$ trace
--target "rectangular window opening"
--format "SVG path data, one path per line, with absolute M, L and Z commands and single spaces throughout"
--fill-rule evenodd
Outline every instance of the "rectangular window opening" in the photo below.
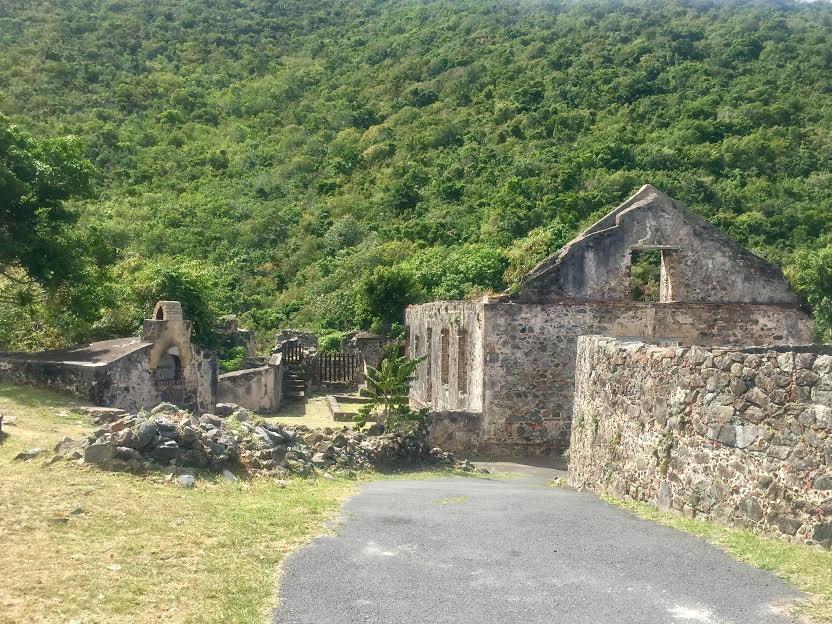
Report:
M 667 302 L 671 300 L 670 291 L 671 293 L 670 283 L 666 272 L 665 259 L 665 249 L 635 249 L 631 252 L 630 277 L 630 299 L 634 301 L 651 302 Z
M 467 392 L 467 339 L 465 330 L 461 329 L 457 334 L 457 388 L 459 393 L 463 394 Z
M 426 338 L 426 356 L 426 393 L 428 402 L 432 402 L 432 391 L 433 387 L 432 368 L 432 328 L 428 328 Z
M 441 383 L 446 386 L 449 382 L 449 331 L 447 328 L 443 328 L 441 332 L 440 357 L 440 371 Z

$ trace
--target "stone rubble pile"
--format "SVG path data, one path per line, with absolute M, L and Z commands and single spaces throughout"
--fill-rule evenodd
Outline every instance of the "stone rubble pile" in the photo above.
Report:
M 228 480 L 236 480 L 233 470 L 251 475 L 288 476 L 292 474 L 310 476 L 319 471 L 326 473 L 346 473 L 359 470 L 386 470 L 427 465 L 473 471 L 477 468 L 468 461 L 457 461 L 453 454 L 430 448 L 425 430 L 419 430 L 409 434 L 385 432 L 382 425 L 376 424 L 364 431 L 356 431 L 347 427 L 312 429 L 302 425 L 291 427 L 265 421 L 254 421 L 254 415 L 244 408 L 231 404 L 217 404 L 214 414 L 194 415 L 171 404 L 160 404 L 148 413 L 128 414 L 98 429 L 85 440 L 64 439 L 55 447 L 56 459 L 76 459 L 114 471 L 140 471 L 164 468 L 184 486 L 193 485 L 193 470 L 204 470 L 222 474 Z

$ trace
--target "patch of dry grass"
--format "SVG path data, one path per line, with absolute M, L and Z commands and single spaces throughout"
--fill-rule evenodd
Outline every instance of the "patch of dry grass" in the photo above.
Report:
M 315 428 L 351 426 L 351 423 L 338 422 L 334 421 L 326 405 L 326 397 L 312 397 L 305 401 L 301 401 L 285 403 L 277 414 L 262 416 L 269 420 L 290 426 L 304 425 L 311 428 Z
M 354 490 L 354 483 L 337 480 L 291 480 L 283 487 L 267 479 L 233 483 L 198 480 L 198 487 L 187 491 L 153 478 L 108 473 L 74 463 L 43 466 L 42 458 L 26 463 L 11 461 L 16 453 L 35 446 L 51 449 L 63 436 L 78 437 L 92 429 L 88 420 L 70 411 L 71 402 L 61 396 L 38 391 L 0 386 L 0 410 L 14 423 L 5 427 L 8 436 L 0 447 L 0 570 L 0 624 L 75 621 L 83 624 L 163 621 L 167 623 L 248 623 L 264 621 L 273 604 L 278 565 L 291 550 L 325 529 L 325 522 L 336 515 L 341 502 Z

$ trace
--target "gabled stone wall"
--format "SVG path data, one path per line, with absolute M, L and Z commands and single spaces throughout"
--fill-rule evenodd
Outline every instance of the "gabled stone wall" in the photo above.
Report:
M 655 250 L 661 253 L 661 302 L 737 303 L 778 304 L 797 305 L 799 301 L 780 270 L 744 248 L 724 233 L 652 186 L 646 184 L 634 195 L 581 234 L 558 252 L 533 269 L 525 278 L 518 299 L 527 302 L 550 302 L 565 298 L 609 301 L 630 300 L 630 281 L 632 253 L 639 250 Z
M 569 483 L 574 486 L 651 503 L 659 507 L 780 536 L 792 541 L 832 545 L 832 348 L 823 346 L 734 348 L 666 347 L 602 337 L 584 337 L 578 343 L 575 399 L 569 462 Z

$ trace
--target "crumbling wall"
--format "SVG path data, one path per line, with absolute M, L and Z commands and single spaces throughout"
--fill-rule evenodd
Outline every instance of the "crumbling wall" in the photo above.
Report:
M 411 358 L 428 356 L 418 367 L 415 380 L 411 386 L 411 397 L 417 405 L 426 407 L 435 412 L 459 411 L 480 412 L 483 404 L 482 385 L 482 360 L 483 321 L 481 301 L 447 301 L 408 307 L 406 314 L 406 324 L 408 328 L 408 344 Z
M 256 412 L 267 413 L 278 411 L 282 402 L 283 368 L 281 356 L 278 354 L 273 356 L 270 364 L 266 366 L 227 373 L 218 377 L 218 386 L 217 401 L 224 403 L 234 403 Z
M 759 303 L 796 305 L 799 301 L 779 269 L 745 249 L 724 233 L 695 214 L 678 205 L 674 200 L 650 185 L 645 185 L 636 194 L 585 231 L 556 254 L 542 262 L 525 279 L 518 300 L 529 302 L 548 302 L 566 298 L 582 300 L 630 300 L 630 280 L 632 251 L 655 249 L 662 254 L 662 302 Z
M 256 340 L 255 333 L 250 330 L 240 328 L 238 318 L 234 315 L 228 315 L 218 319 L 214 327 L 214 331 L 222 347 L 226 349 L 234 347 L 245 347 L 245 358 L 256 358 Z
M 577 357 L 577 382 L 570 450 L 569 481 L 574 486 L 648 502 L 663 508 L 784 537 L 789 540 L 832 546 L 832 348 L 819 346 L 729 347 L 664 347 L 603 337 L 581 337 Z
M 97 395 L 98 377 L 101 367 L 90 365 L 80 365 L 68 366 L 61 363 L 37 361 L 29 361 L 17 359 L 7 359 L 0 357 L 0 382 L 12 385 L 37 387 L 55 391 L 69 393 L 93 404 L 97 404 Z
M 89 362 L 55 361 L 38 359 L 38 354 L 31 354 L 31 359 L 27 359 L 27 354 L 16 354 L 6 358 L 0 357 L 0 381 L 17 385 L 25 385 L 69 393 L 90 404 L 117 408 L 135 412 L 141 409 L 149 409 L 162 402 L 169 402 L 201 413 L 210 411 L 216 402 L 217 357 L 211 352 L 192 345 L 180 379 L 160 383 L 155 380 L 151 363 L 152 345 L 147 344 L 113 361 L 105 362 Z
M 285 343 L 291 340 L 296 340 L 301 348 L 319 350 L 318 336 L 314 333 L 291 329 L 283 329 L 278 332 L 275 337 L 275 351 L 279 351 Z
M 498 302 L 484 304 L 484 369 L 482 450 L 502 454 L 538 454 L 564 449 L 568 446 L 575 382 L 575 358 L 579 335 L 600 334 L 623 337 L 638 337 L 684 344 L 762 344 L 807 343 L 812 340 L 813 322 L 803 311 L 787 306 L 732 304 L 658 304 L 610 301 L 577 303 L 521 304 Z
M 428 422 L 429 440 L 431 447 L 438 447 L 447 452 L 460 453 L 475 453 L 479 451 L 482 427 L 482 413 L 455 411 L 429 413 Z

